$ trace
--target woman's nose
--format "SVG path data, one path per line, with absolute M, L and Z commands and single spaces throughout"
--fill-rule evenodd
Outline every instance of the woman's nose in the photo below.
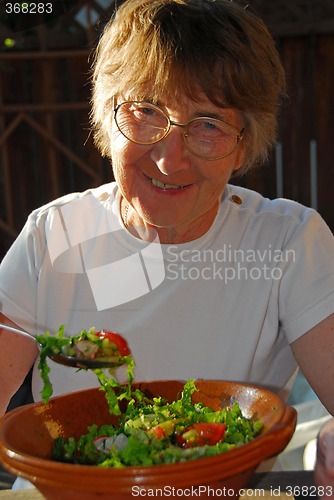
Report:
M 182 128 L 172 126 L 172 127 L 167 136 L 159 142 L 155 144 L 154 148 L 152 150 L 152 158 L 161 172 L 165 175 L 170 175 L 182 170 L 189 169 L 191 164 L 190 159 L 190 155 L 185 145 L 182 135 Z

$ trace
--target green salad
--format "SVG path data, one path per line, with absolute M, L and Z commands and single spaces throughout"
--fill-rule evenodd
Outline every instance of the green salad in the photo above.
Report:
M 248 419 L 244 416 L 237 402 L 216 411 L 200 402 L 194 403 L 192 396 L 197 389 L 195 380 L 189 380 L 184 386 L 179 398 L 171 403 L 161 397 L 148 398 L 140 389 L 133 386 L 134 374 L 134 362 L 131 355 L 126 355 L 128 381 L 126 385 L 118 383 L 112 370 L 92 369 L 105 393 L 110 413 L 118 416 L 117 425 L 104 425 L 100 427 L 94 424 L 88 427 L 87 432 L 78 439 L 72 437 L 55 439 L 52 454 L 53 460 L 70 463 L 119 468 L 126 466 L 145 466 L 157 464 L 171 464 L 220 454 L 247 443 L 256 437 L 263 427 L 262 422 L 255 417 Z M 96 329 L 84 331 L 78 336 L 66 339 L 62 326 L 57 335 L 52 336 L 48 333 L 44 336 L 39 336 L 38 340 L 42 346 L 39 366 L 44 382 L 42 394 L 44 401 L 47 402 L 52 393 L 52 387 L 48 375 L 47 357 L 49 352 L 68 352 L 80 340 L 90 340 Z M 123 347 L 118 343 L 119 355 Z
M 41 393 L 42 399 L 46 404 L 53 393 L 52 385 L 49 377 L 50 369 L 47 358 L 60 354 L 70 357 L 74 357 L 78 359 L 83 359 L 100 361 L 104 360 L 121 362 L 128 366 L 128 374 L 129 386 L 132 383 L 134 370 L 134 362 L 130 350 L 126 341 L 122 336 L 117 333 L 104 330 L 98 331 L 93 327 L 88 330 L 82 330 L 78 335 L 69 337 L 65 336 L 65 326 L 61 325 L 57 333 L 52 336 L 49 331 L 42 335 L 38 335 L 36 339 L 40 347 L 40 351 L 38 367 L 43 381 L 43 387 Z M 110 400 L 110 406 L 115 399 L 112 388 L 115 369 L 112 368 L 108 370 L 111 378 L 106 377 L 103 371 L 96 370 L 101 386 L 105 386 L 106 393 Z M 114 414 L 116 407 L 111 409 Z
M 59 438 L 55 440 L 52 456 L 54 460 L 78 464 L 95 465 L 103 467 L 145 466 L 159 464 L 172 464 L 198 458 L 211 456 L 226 452 L 236 447 L 247 443 L 259 434 L 263 424 L 257 419 L 248 419 L 243 416 L 239 406 L 236 402 L 231 406 L 215 411 L 201 403 L 192 403 L 192 394 L 197 390 L 194 380 L 189 380 L 184 387 L 180 398 L 170 403 L 160 397 L 149 400 L 138 390 L 132 394 L 125 411 L 120 415 L 118 426 L 108 425 L 91 425 L 86 433 L 77 440 L 72 437 L 67 439 Z M 125 396 L 121 389 L 120 398 Z

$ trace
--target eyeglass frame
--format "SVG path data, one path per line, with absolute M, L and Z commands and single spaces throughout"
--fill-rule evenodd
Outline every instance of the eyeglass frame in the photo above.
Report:
M 185 123 L 181 123 L 177 122 L 171 120 L 167 113 L 159 107 L 147 101 L 135 101 L 131 100 L 129 101 L 124 101 L 116 105 L 113 110 L 114 112 L 114 119 L 118 129 L 123 136 L 131 142 L 140 145 L 147 146 L 155 144 L 159 142 L 165 138 L 171 130 L 171 126 L 175 126 L 180 127 L 186 131 L 186 127 L 191 123 L 200 120 L 206 119 L 211 121 L 215 121 L 223 123 L 229 126 L 235 130 L 236 134 L 236 142 L 235 146 L 232 151 L 226 154 L 213 158 L 201 155 L 192 151 L 188 146 L 185 139 L 190 136 L 183 131 L 182 136 L 185 145 L 188 151 L 195 156 L 209 161 L 213 161 L 225 158 L 233 153 L 236 149 L 240 143 L 244 136 L 245 130 L 244 126 L 240 131 L 233 125 L 221 119 L 203 116 L 197 117 L 192 119 Z M 123 104 L 132 104 L 130 103 L 147 104 L 155 108 L 161 112 L 167 119 L 168 125 L 162 137 L 157 140 L 147 143 L 140 142 L 129 138 L 128 136 L 123 133 L 118 124 L 116 116 L 118 111 Z

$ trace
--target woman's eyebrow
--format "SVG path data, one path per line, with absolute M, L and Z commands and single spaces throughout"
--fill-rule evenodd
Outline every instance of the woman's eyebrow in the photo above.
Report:
M 207 117 L 223 121 L 227 121 L 228 122 L 232 120 L 233 118 L 233 109 L 231 108 L 225 108 L 220 111 L 221 112 L 215 111 L 211 111 L 205 110 L 197 111 L 194 115 L 195 118 L 203 117 Z
M 221 114 L 215 113 L 217 112 L 203 111 L 199 111 L 194 114 L 194 116 L 195 118 L 206 117 L 221 120 L 223 119 Z

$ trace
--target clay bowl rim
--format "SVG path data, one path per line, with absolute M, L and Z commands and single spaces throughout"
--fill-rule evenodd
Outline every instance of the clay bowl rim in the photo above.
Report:
M 208 473 L 207 479 L 211 481 L 217 479 L 222 480 L 246 471 L 281 452 L 290 440 L 295 428 L 297 415 L 296 410 L 287 404 L 281 397 L 269 390 L 253 384 L 246 384 L 238 382 L 217 380 L 203 380 L 194 382 L 222 382 L 240 389 L 247 389 L 258 391 L 263 395 L 267 394 L 275 398 L 281 411 L 281 418 L 272 427 L 266 428 L 258 436 L 248 443 L 227 452 L 210 457 L 204 457 L 175 464 L 164 464 L 144 466 L 127 466 L 120 469 L 99 467 L 90 465 L 72 464 L 54 461 L 50 458 L 33 456 L 10 445 L 4 435 L 6 424 L 12 416 L 25 412 L 34 407 L 41 406 L 42 402 L 34 403 L 13 409 L 0 419 L 0 456 L 7 467 L 24 476 L 24 473 L 36 476 L 36 471 L 58 474 L 65 476 L 67 481 L 73 484 L 78 480 L 74 477 L 72 482 L 67 480 L 72 478 L 71 472 L 80 470 L 83 478 L 87 472 L 90 476 L 93 472 L 102 478 L 106 477 L 116 479 L 118 484 L 122 483 L 127 484 L 130 479 L 137 479 L 136 484 L 144 485 L 153 477 L 180 478 L 182 483 L 182 476 L 190 471 L 206 469 Z M 99 387 L 75 391 L 75 393 L 87 394 L 99 391 Z M 51 398 L 50 402 L 66 397 L 70 397 L 73 392 Z M 154 381 L 155 385 L 164 382 L 173 382 L 184 383 L 182 380 Z M 37 476 L 40 481 L 49 481 L 43 476 Z M 134 385 L 149 384 L 151 382 L 138 382 Z M 221 465 L 221 469 L 218 474 L 214 468 Z M 224 464 L 228 463 L 229 467 L 225 471 Z M 15 464 L 23 465 L 20 470 Z M 2 457 L 6 457 L 7 461 Z

